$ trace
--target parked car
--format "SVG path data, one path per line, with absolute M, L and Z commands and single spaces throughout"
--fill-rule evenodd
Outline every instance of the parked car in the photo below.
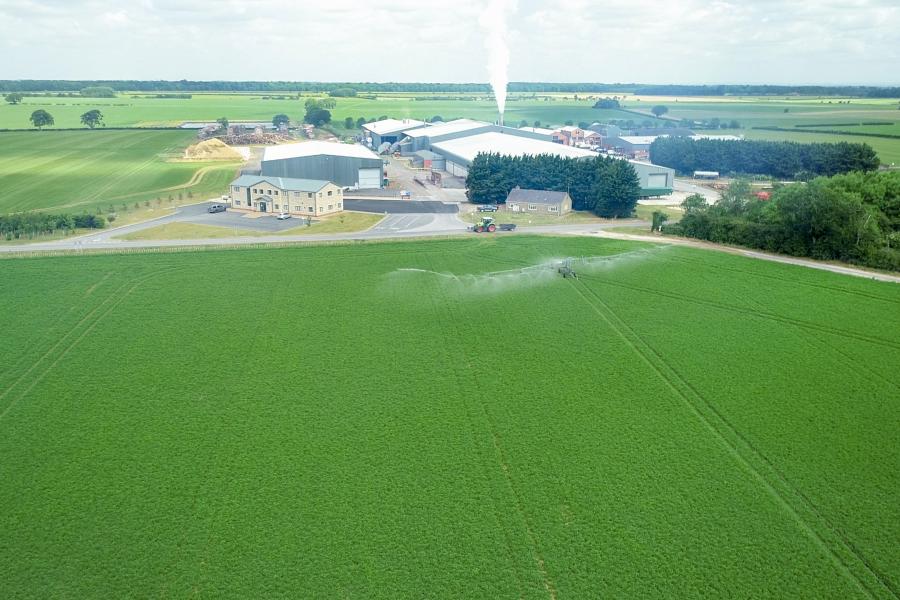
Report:
M 209 206 L 208 209 L 208 213 L 212 213 L 225 212 L 227 209 L 226 205 L 217 203 Z
M 286 220 L 291 218 L 291 214 L 287 213 L 281 213 L 277 215 L 277 220 Z
M 497 212 L 499 207 L 496 205 L 481 205 L 477 208 L 479 212 Z

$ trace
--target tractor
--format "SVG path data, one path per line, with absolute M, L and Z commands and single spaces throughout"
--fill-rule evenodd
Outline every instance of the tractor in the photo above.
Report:
M 497 226 L 493 217 L 482 217 L 479 223 L 473 227 L 473 231 L 478 233 L 489 232 L 496 232 Z
M 485 216 L 480 219 L 480 222 L 472 227 L 472 231 L 480 233 L 486 232 L 505 231 L 514 231 L 516 228 L 516 224 L 506 224 L 502 223 L 498 224 L 495 221 L 494 217 L 489 217 Z

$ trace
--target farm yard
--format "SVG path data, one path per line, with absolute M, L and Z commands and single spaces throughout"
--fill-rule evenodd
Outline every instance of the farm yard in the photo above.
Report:
M 0 292 L 10 310 L 0 312 L 0 570 L 5 598 L 164 596 L 412 598 L 428 590 L 437 598 L 577 598 L 596 597 L 895 598 L 900 591 L 900 403 L 900 287 L 700 250 L 594 239 L 517 236 L 513 237 L 293 248 L 30 258 L 0 261 Z M 574 256 L 578 279 L 559 278 L 552 264 Z
M 75 211 L 128 207 L 158 198 L 170 205 L 169 196 L 187 198 L 188 194 L 202 197 L 223 192 L 237 171 L 239 163 L 205 162 L 173 162 L 195 138 L 194 133 L 186 131 L 101 131 L 0 132 L 0 213 L 47 209 Z

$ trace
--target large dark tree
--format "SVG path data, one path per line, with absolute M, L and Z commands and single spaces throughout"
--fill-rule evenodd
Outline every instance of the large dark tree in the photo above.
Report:
M 285 114 L 278 114 L 273 117 L 272 122 L 274 127 L 279 128 L 282 124 L 286 125 L 290 125 L 290 118 Z
M 329 123 L 331 120 L 331 112 L 322 108 L 316 108 L 306 112 L 304 119 L 304 121 L 315 126 L 320 126 Z
M 24 94 L 16 92 L 5 95 L 5 101 L 11 105 L 15 105 L 20 103 L 24 97 Z
M 640 195 L 640 187 L 637 175 L 631 164 L 624 160 L 607 158 L 603 159 L 603 166 L 599 171 L 596 181 L 596 200 L 592 211 L 597 215 L 610 218 L 627 217 L 632 215 Z
M 46 126 L 50 126 L 54 125 L 54 118 L 46 110 L 38 109 L 33 112 L 30 119 L 35 128 L 41 129 Z
M 88 111 L 81 115 L 80 119 L 81 123 L 92 129 L 103 122 L 103 115 L 99 109 L 93 109 Z

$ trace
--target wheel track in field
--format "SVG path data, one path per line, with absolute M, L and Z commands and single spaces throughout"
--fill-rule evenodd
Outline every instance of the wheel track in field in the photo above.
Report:
M 811 539 L 830 556 L 837 567 L 869 598 L 900 598 L 890 583 L 798 489 L 710 402 L 653 348 L 609 307 L 598 294 L 583 282 L 575 280 L 570 283 L 576 292 L 656 374 L 664 383 L 703 424 L 728 450 L 735 460 L 751 473 L 794 519 Z
M 1 422 L 18 403 L 23 398 L 46 377 L 53 368 L 63 359 L 107 316 L 116 308 L 141 285 L 154 277 L 178 270 L 177 268 L 170 268 L 151 273 L 143 276 L 130 279 L 117 288 L 104 300 L 83 317 L 24 373 L 0 394 L 0 401 L 4 401 L 11 391 L 15 388 L 36 369 L 47 361 L 52 360 L 31 379 L 28 385 L 19 392 L 13 398 L 0 413 Z M 67 345 L 51 360 L 50 356 L 74 335 L 74 339 Z
M 67 308 L 60 308 L 57 313 L 53 322 L 41 332 L 35 332 L 25 343 L 25 349 L 30 348 L 40 343 L 43 343 L 45 339 L 51 337 L 51 332 L 58 326 L 71 314 L 78 309 L 78 304 L 73 304 Z M 15 361 L 7 365 L 0 373 L 0 381 L 9 374 L 18 370 L 22 363 L 26 361 L 28 354 L 23 352 Z M 107 280 L 114 273 L 110 271 L 99 281 L 90 286 L 82 297 L 86 298 L 92 294 L 94 290 Z
M 535 533 L 524 509 L 524 503 L 509 473 L 509 464 L 502 446 L 496 424 L 481 401 L 469 401 L 470 396 L 465 395 L 463 400 L 470 429 L 473 437 L 473 441 L 483 458 L 481 464 L 488 482 L 491 478 L 486 460 L 497 463 L 500 468 L 504 482 L 513 500 L 527 538 L 530 553 L 547 594 L 551 600 L 557 600 L 557 592 L 547 570 L 544 559 L 539 550 Z M 434 294 L 430 294 L 433 309 L 444 330 L 449 330 L 456 341 L 462 338 L 452 306 L 452 302 L 443 302 L 443 307 L 438 305 Z M 481 421 L 487 424 L 494 455 L 493 460 L 485 456 L 476 426 L 477 418 L 473 413 L 472 404 L 477 404 L 482 415 Z M 513 543 L 503 523 L 495 499 L 493 511 L 495 520 L 499 524 L 505 540 L 511 564 L 519 565 L 513 552 Z M 457 342 L 456 344 L 459 354 L 468 368 L 472 370 L 472 378 L 476 383 L 476 390 L 481 388 L 478 384 L 479 376 L 463 346 Z M 454 375 L 462 391 L 472 385 L 470 381 L 466 381 L 454 370 Z M 517 570 L 516 577 L 520 590 L 526 590 L 525 580 Z M 430 269 L 434 267 L 428 255 L 425 259 Z M 454 357 L 443 346 L 450 359 Z M 450 317 L 449 321 L 444 315 L 445 311 Z
M 757 311 L 739 307 L 731 304 L 721 303 L 675 292 L 670 292 L 630 284 L 590 275 L 578 274 L 582 280 L 593 281 L 631 290 L 655 295 L 742 314 L 761 319 L 798 326 L 805 329 L 810 329 L 839 336 L 847 337 L 873 344 L 900 350 L 900 343 L 890 340 L 833 327 L 792 318 L 767 311 Z M 529 263 L 496 258 L 496 262 L 517 266 L 534 266 Z M 829 290 L 834 288 L 823 287 Z M 879 297 L 875 299 L 885 300 Z
M 579 274 L 580 278 L 586 281 L 592 281 L 640 292 L 669 298 L 741 314 L 748 316 L 781 323 L 798 326 L 803 328 L 855 339 L 873 344 L 900 350 L 900 343 L 887 339 L 871 336 L 833 327 L 792 318 L 767 311 L 756 311 L 675 292 L 670 292 L 628 284 L 594 276 Z

